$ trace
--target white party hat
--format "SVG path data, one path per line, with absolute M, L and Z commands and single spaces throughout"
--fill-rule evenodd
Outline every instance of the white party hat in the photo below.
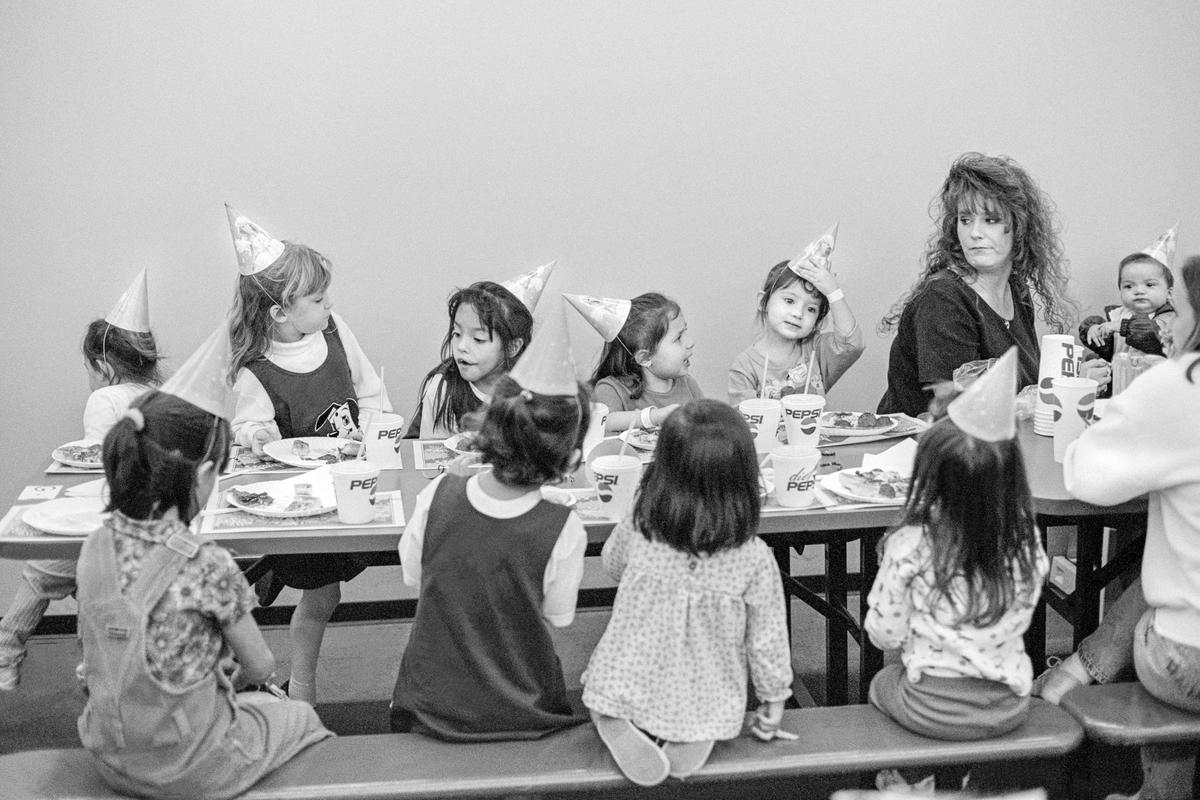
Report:
M 232 354 L 228 320 L 224 322 L 196 349 L 180 367 L 162 386 L 160 390 L 187 401 L 205 411 L 228 420 L 233 420 L 236 404 L 236 396 L 229 381 Z
M 240 274 L 249 276 L 264 270 L 277 260 L 284 251 L 284 244 L 273 237 L 250 219 L 238 213 L 227 203 L 225 206 L 237 257 Z
M 578 391 L 575 362 L 572 353 L 563 306 L 560 302 L 543 322 L 527 348 L 508 375 L 523 388 L 539 394 L 558 396 L 576 396 Z
M 555 260 L 524 273 L 513 279 L 503 281 L 502 285 L 516 296 L 527 307 L 531 314 L 534 312 L 547 282 L 557 262 Z
M 142 333 L 150 333 L 147 269 L 143 268 L 125 291 L 112 309 L 104 318 L 111 326 L 133 332 Z
M 631 299 L 601 298 L 584 295 L 564 293 L 562 296 L 578 311 L 607 342 L 615 341 L 626 321 L 632 306 Z
M 1167 268 L 1172 268 L 1175 254 L 1178 223 L 1177 223 L 1165 232 L 1151 245 L 1139 252 L 1151 257 Z
M 836 223 L 816 239 L 808 244 L 803 252 L 788 263 L 789 269 L 795 272 L 800 265 L 807 262 L 817 267 L 832 271 L 832 255 L 836 245 L 838 231 L 840 223 Z
M 966 390 L 949 404 L 947 414 L 963 431 L 983 441 L 996 442 L 1013 439 L 1016 434 L 1015 411 L 1015 401 L 1017 389 L 1017 347 L 1009 349 L 988 371 L 968 386 Z

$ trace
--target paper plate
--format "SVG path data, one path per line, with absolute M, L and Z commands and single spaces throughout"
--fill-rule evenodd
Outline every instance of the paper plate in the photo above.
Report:
M 850 468 L 823 476 L 820 480 L 820 484 L 823 488 L 840 496 L 857 502 L 881 505 L 902 505 L 905 501 L 905 496 L 895 498 L 882 498 L 858 494 L 848 489 L 841 483 L 840 476 L 844 473 L 857 472 L 862 468 Z
M 452 452 L 460 455 L 479 452 L 472 445 L 473 441 L 478 433 L 471 431 L 452 435 L 443 442 L 443 446 Z
M 313 516 L 329 512 L 336 508 L 336 504 L 324 505 L 320 498 L 310 494 L 297 494 L 296 489 L 303 484 L 298 482 L 278 481 L 269 481 L 233 487 L 226 491 L 225 498 L 230 505 L 257 516 L 276 518 L 288 518 Z M 248 502 L 236 494 L 239 489 L 241 492 L 270 495 L 271 503 Z
M 550 486 L 543 486 L 541 489 L 541 494 L 544 499 L 550 502 L 569 507 L 576 505 L 579 499 L 577 494 L 569 490 Z
M 24 513 L 22 519 L 29 526 L 46 533 L 68 536 L 86 536 L 102 526 L 105 518 L 104 503 L 99 497 L 68 497 L 48 501 L 28 508 Z
M 304 468 L 312 468 L 357 458 L 357 454 L 350 456 L 339 455 L 339 449 L 349 444 L 361 447 L 361 443 L 350 439 L 326 437 L 295 437 L 270 442 L 263 446 L 264 453 L 277 461 L 293 466 Z M 299 441 L 309 447 L 308 455 L 303 457 L 297 454 L 294 449 Z
M 93 440 L 81 439 L 61 445 L 53 450 L 51 455 L 54 460 L 67 466 L 88 469 L 102 469 L 101 454 L 101 444 Z
M 656 447 L 658 439 L 659 429 L 655 428 L 651 429 L 634 428 L 625 431 L 618 435 L 620 439 L 627 442 L 633 448 L 645 451 L 653 451 Z
M 847 437 L 879 435 L 888 432 L 897 426 L 896 418 L 875 415 L 879 421 L 886 423 L 878 426 L 866 428 L 836 426 L 831 423 L 838 418 L 845 419 L 856 425 L 860 415 L 870 412 L 827 412 L 821 415 L 821 432 L 829 436 L 842 436 Z

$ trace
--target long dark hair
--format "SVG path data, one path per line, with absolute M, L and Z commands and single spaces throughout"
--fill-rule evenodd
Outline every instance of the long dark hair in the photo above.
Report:
M 957 220 L 960 210 L 980 206 L 1000 214 L 1012 230 L 1012 279 L 1020 288 L 1019 295 L 1030 293 L 1046 324 L 1059 333 L 1069 329 L 1077 310 L 1067 291 L 1069 274 L 1058 229 L 1053 202 L 1019 164 L 1008 156 L 988 156 L 974 151 L 963 154 L 953 163 L 937 197 L 931 204 L 930 213 L 937 225 L 927 244 L 923 270 L 916 284 L 893 306 L 879 324 L 880 333 L 895 330 L 906 305 L 926 290 L 931 280 L 945 269 L 964 277 L 974 277 L 975 271 L 966 261 L 957 233 Z
M 573 397 L 541 394 L 525 390 L 506 374 L 498 381 L 481 429 L 474 440 L 484 462 L 493 464 L 493 475 L 502 483 L 512 486 L 533 486 L 555 481 L 572 471 L 578 464 L 577 451 L 581 450 L 590 419 L 590 395 L 586 386 L 577 383 L 577 394 Z
M 756 535 L 760 510 L 758 468 L 753 441 L 746 421 L 731 406 L 710 398 L 689 402 L 671 414 L 661 427 L 654 462 L 647 466 L 634 506 L 633 523 L 650 541 L 662 541 L 676 549 L 693 555 L 710 554 L 742 545 Z
M 130 413 L 118 420 L 104 438 L 102 459 L 110 494 L 109 511 L 118 510 L 132 519 L 156 519 L 174 507 L 183 521 L 190 521 L 199 510 L 200 499 L 195 496 L 194 487 L 197 466 L 211 461 L 218 475 L 225 465 L 231 441 L 230 424 L 173 395 L 153 389 L 132 403 Z
M 1181 269 L 1186 299 L 1193 313 L 1194 319 L 1193 327 L 1186 340 L 1176 346 L 1176 352 L 1200 352 L 1200 255 L 1193 255 L 1186 260 Z M 1189 381 L 1193 380 L 1192 374 L 1200 362 L 1200 358 L 1196 358 L 1188 367 L 1185 374 Z
M 963 432 L 950 418 L 943 418 L 926 431 L 919 440 L 913 477 L 900 526 L 922 526 L 929 541 L 932 560 L 934 594 L 960 615 L 959 622 L 982 627 L 994 624 L 1036 579 L 1039 531 L 1018 441 L 987 442 Z
M 155 337 L 149 332 L 136 332 L 114 326 L 103 319 L 97 319 L 88 324 L 81 346 L 83 358 L 92 371 L 106 376 L 110 385 L 131 383 L 155 386 L 162 382 L 159 365 L 161 358 L 158 353 Z
M 644 380 L 641 367 L 634 358 L 641 349 L 653 354 L 667 333 L 670 324 L 680 313 L 680 306 L 673 300 L 659 293 L 649 292 L 633 298 L 628 316 L 616 338 L 605 345 L 591 380 L 593 386 L 600 380 L 607 377 L 614 377 L 629 389 L 632 400 L 640 398 L 644 390 Z
M 423 398 L 428 384 L 434 377 L 440 375 L 443 379 L 433 399 L 435 405 L 434 426 L 454 430 L 460 427 L 464 415 L 479 411 L 482 403 L 472 390 L 469 382 L 462 378 L 453 356 L 451 341 L 456 313 L 463 304 L 472 307 L 489 336 L 500 339 L 504 373 L 508 372 L 528 345 L 532 334 L 533 320 L 531 312 L 513 293 L 499 283 L 488 281 L 479 281 L 452 293 L 447 302 L 449 325 L 441 346 L 441 362 L 426 375 L 418 391 L 418 399 Z M 510 353 L 514 342 L 520 342 L 520 346 Z M 419 414 L 415 420 L 419 426 Z

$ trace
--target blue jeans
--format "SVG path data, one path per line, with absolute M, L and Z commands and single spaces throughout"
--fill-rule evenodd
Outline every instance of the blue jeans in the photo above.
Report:
M 1135 631 L 1140 620 L 1149 608 L 1143 593 L 1140 576 L 1122 594 L 1105 615 L 1096 630 L 1082 641 L 1077 652 L 1084 667 L 1095 682 L 1103 684 L 1113 682 L 1123 677 L 1132 678 Z
M 1133 659 L 1139 681 L 1149 693 L 1165 703 L 1200 714 L 1200 649 L 1174 641 L 1157 633 L 1154 627 L 1154 610 L 1148 610 L 1136 625 L 1133 649 Z M 1178 798 L 1190 797 L 1194 779 L 1196 744 L 1191 742 L 1181 744 L 1149 745 L 1141 747 L 1141 758 L 1144 775 L 1143 793 L 1149 797 Z
M 42 618 L 51 600 L 61 600 L 76 590 L 75 574 L 76 564 L 75 560 L 26 561 L 14 597 L 8 610 L 0 621 L 0 665 L 7 666 L 21 663 L 26 651 L 26 641 Z

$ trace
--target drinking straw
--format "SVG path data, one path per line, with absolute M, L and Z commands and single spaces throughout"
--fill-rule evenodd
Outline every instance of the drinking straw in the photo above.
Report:
M 766 399 L 767 381 L 769 361 L 769 353 L 764 352 L 764 362 L 763 375 L 760 387 L 760 400 Z
M 816 349 L 814 348 L 809 361 L 803 393 L 807 394 L 814 364 L 815 361 Z

